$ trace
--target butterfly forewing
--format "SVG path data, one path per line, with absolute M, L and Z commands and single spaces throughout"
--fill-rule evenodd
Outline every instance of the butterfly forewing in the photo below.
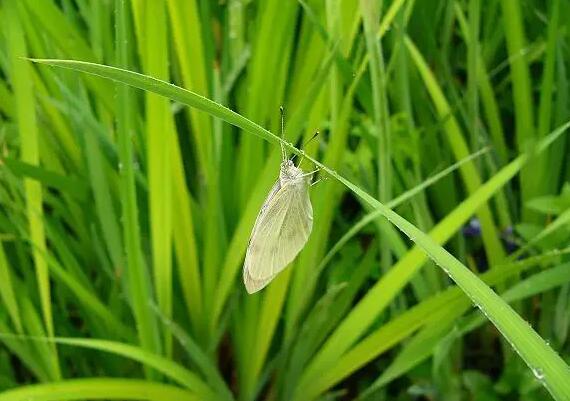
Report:
M 249 293 L 257 292 L 264 287 L 295 258 L 306 243 L 311 232 L 313 219 L 307 180 L 304 178 L 281 182 L 277 181 L 262 208 L 256 220 L 246 255 L 243 274 L 246 288 Z

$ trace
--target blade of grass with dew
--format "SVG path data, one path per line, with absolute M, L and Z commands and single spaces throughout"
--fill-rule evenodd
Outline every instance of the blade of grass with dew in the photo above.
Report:
M 455 287 L 439 293 L 414 306 L 402 314 L 388 322 L 367 336 L 340 358 L 336 364 L 323 375 L 315 386 L 315 391 L 324 392 L 352 373 L 383 353 L 405 340 L 408 336 L 425 325 L 438 322 L 442 316 L 448 315 L 450 310 L 454 309 L 459 302 L 463 302 L 465 296 L 461 290 Z M 566 249 L 512 263 L 482 274 L 481 278 L 489 285 L 495 285 L 503 282 L 513 276 L 530 269 L 539 264 L 558 260 L 561 255 L 569 253 L 570 249 Z
M 188 401 L 200 401 L 201 397 L 175 386 L 147 381 L 132 379 L 100 378 L 90 378 L 88 379 L 69 379 L 53 383 L 24 386 L 0 393 L 0 401 L 22 401 L 32 399 L 36 401 L 65 401 L 90 399 L 95 400 L 102 399 L 161 401 L 167 400 Z
M 117 94 L 117 129 L 119 160 L 119 166 L 123 229 L 130 297 L 137 326 L 137 331 L 140 343 L 143 349 L 156 353 L 160 348 L 159 339 L 156 325 L 148 307 L 148 302 L 152 298 L 147 274 L 142 257 L 140 245 L 141 243 L 138 219 L 138 211 L 133 162 L 133 151 L 131 143 L 131 135 L 134 130 L 133 123 L 134 102 L 131 88 L 119 83 L 116 88 Z M 116 43 L 117 61 L 119 65 L 128 66 L 129 62 L 128 44 L 130 21 L 130 14 L 125 0 L 115 0 L 117 24 L 116 22 Z M 151 371 L 147 370 L 146 375 L 151 378 L 156 375 Z
M 15 91 L 16 108 L 22 161 L 34 165 L 39 164 L 40 152 L 38 145 L 38 130 L 35 109 L 35 102 L 30 71 L 32 66 L 23 58 L 27 55 L 27 49 L 15 3 L 11 3 L 7 5 L 8 19 L 8 42 L 11 71 L 11 81 Z M 53 337 L 54 331 L 48 266 L 44 257 L 47 247 L 43 222 L 42 197 L 42 188 L 39 182 L 26 178 L 24 182 L 26 210 L 36 277 L 40 302 L 44 324 L 49 335 Z M 59 365 L 57 361 L 57 351 L 54 346 L 50 353 L 53 361 L 50 367 L 54 369 L 52 373 L 55 378 L 60 377 Z
M 335 363 L 350 347 L 394 297 L 398 290 L 403 287 L 414 273 L 421 267 L 428 256 L 416 246 L 373 286 L 328 340 L 306 370 L 302 382 L 299 386 L 298 395 L 307 394 L 317 395 L 311 389 L 317 388 L 317 384 L 324 374 L 325 367 Z M 528 155 L 521 155 L 498 173 L 453 211 L 446 216 L 430 233 L 430 238 L 438 243 L 443 243 L 465 223 L 469 217 L 503 185 L 513 177 L 522 167 L 528 159 Z M 548 140 L 543 141 L 541 147 L 542 151 L 566 130 L 570 126 L 569 122 L 548 137 Z
M 481 309 L 527 364 L 535 372 L 540 372 L 540 382 L 548 389 L 555 399 L 563 399 L 570 396 L 570 370 L 566 364 L 523 319 L 496 294 L 462 264 L 435 241 L 416 227 L 346 179 L 298 149 L 246 118 L 218 104 L 191 92 L 151 77 L 116 68 L 77 61 L 35 60 L 56 66 L 65 67 L 98 75 L 162 95 L 200 109 L 241 128 L 246 132 L 263 138 L 275 144 L 282 142 L 293 153 L 303 155 L 317 166 L 344 185 L 372 206 L 383 211 L 384 216 L 395 225 L 414 242 L 451 277 L 472 301 L 476 305 Z M 537 149 L 542 150 L 549 145 L 567 129 L 570 123 L 566 123 L 543 140 Z M 498 185 L 491 181 L 491 185 L 484 186 L 486 193 L 480 190 L 480 195 L 475 197 L 474 203 L 482 202 L 489 198 Z M 522 155 L 507 167 L 513 170 L 511 177 L 528 159 L 529 155 Z M 504 172 L 501 176 L 509 175 Z
M 458 303 L 454 303 L 452 308 L 448 308 L 447 315 L 444 322 L 434 320 L 410 341 L 405 348 L 375 382 L 367 389 L 367 393 L 374 391 L 399 377 L 430 356 L 434 352 L 437 345 L 447 333 L 457 339 L 487 322 L 485 317 L 476 312 L 465 319 L 468 323 L 461 324 L 466 328 L 450 331 L 451 327 L 457 323 L 457 319 L 467 311 L 471 305 L 466 299 Z M 501 295 L 506 302 L 512 303 L 544 292 L 567 283 L 570 279 L 569 270 L 570 264 L 564 264 L 536 273 L 514 285 Z

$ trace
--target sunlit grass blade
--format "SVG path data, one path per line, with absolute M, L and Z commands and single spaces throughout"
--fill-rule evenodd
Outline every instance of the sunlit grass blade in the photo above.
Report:
M 38 165 L 40 161 L 39 136 L 35 110 L 35 100 L 33 90 L 31 74 L 31 67 L 24 58 L 27 54 L 26 44 L 17 10 L 17 4 L 12 2 L 7 5 L 9 25 L 9 42 L 11 74 L 11 81 L 16 93 L 15 100 L 22 161 L 34 165 Z M 47 250 L 43 217 L 43 197 L 41 184 L 37 181 L 26 178 L 24 184 L 26 203 L 26 213 L 28 221 L 31 244 L 43 321 L 49 336 L 54 336 L 54 329 L 51 299 L 51 290 L 49 278 L 49 273 L 45 257 Z M 54 346 L 52 355 L 54 362 L 50 365 L 54 370 L 54 377 L 60 376 L 56 350 Z
M 446 308 L 443 319 L 433 319 L 429 325 L 409 342 L 404 350 L 384 372 L 367 391 L 367 393 L 379 388 L 396 379 L 433 353 L 438 342 L 442 341 L 446 334 L 458 338 L 462 336 L 487 322 L 484 316 L 478 313 L 474 313 L 475 316 L 468 316 L 458 329 L 451 331 L 451 326 L 456 323 L 458 318 L 469 309 L 469 303 L 461 301 L 455 304 L 450 308 Z M 535 274 L 519 282 L 501 295 L 506 302 L 512 303 L 546 291 L 550 289 L 567 283 L 570 279 L 569 273 L 570 264 L 566 263 Z
M 175 140 L 174 124 L 168 100 L 151 93 L 147 92 L 145 100 L 146 122 L 146 140 L 150 230 L 151 240 L 153 282 L 158 304 L 161 310 L 167 317 L 171 318 L 173 297 L 172 290 L 172 208 L 167 205 L 172 205 L 172 193 L 171 142 Z M 162 0 L 155 0 L 133 5 L 144 7 L 145 22 L 143 36 L 137 41 L 144 44 L 143 62 L 144 70 L 147 74 L 168 80 L 169 75 L 168 58 L 166 2 Z M 167 355 L 172 353 L 172 338 L 167 334 L 164 338 L 164 348 Z
M 336 364 L 318 379 L 314 386 L 318 392 L 322 392 L 331 387 L 347 376 L 404 340 L 418 329 L 429 324 L 435 324 L 446 317 L 450 316 L 450 311 L 457 310 L 457 306 L 461 304 L 465 308 L 470 305 L 465 303 L 464 294 L 457 288 L 450 288 L 427 299 L 411 308 L 404 313 L 391 320 L 378 329 L 368 335 L 341 357 Z M 516 275 L 528 270 L 541 263 L 551 263 L 559 259 L 561 255 L 569 254 L 570 248 L 562 251 L 558 251 L 536 257 L 529 258 L 515 263 L 504 265 L 485 273 L 481 277 L 488 285 L 495 286 Z
M 75 338 L 63 337 L 45 338 L 15 335 L 4 333 L 0 333 L 0 337 L 12 338 L 21 341 L 53 342 L 59 344 L 76 347 L 87 348 L 114 354 L 139 362 L 164 374 L 181 386 L 186 388 L 204 400 L 215 400 L 216 397 L 212 390 L 198 377 L 192 372 L 169 359 L 146 351 L 139 347 L 118 342 L 95 339 Z
M 159 401 L 169 400 L 188 401 L 201 401 L 200 397 L 178 387 L 170 385 L 134 379 L 92 378 L 88 379 L 75 379 L 46 384 L 41 384 L 26 386 L 0 393 L 0 401 L 24 401 L 32 399 L 37 401 L 82 400 L 88 399 L 95 400 L 103 399 Z

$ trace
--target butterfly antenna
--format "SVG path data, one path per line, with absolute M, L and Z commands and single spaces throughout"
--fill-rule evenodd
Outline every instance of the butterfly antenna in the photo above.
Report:
M 285 140 L 284 135 L 284 107 L 282 106 L 280 106 L 281 120 L 281 138 L 283 142 Z M 287 153 L 284 145 L 282 141 L 280 144 L 281 145 L 282 161 L 288 160 L 287 159 Z
M 301 148 L 304 152 L 305 147 L 321 133 L 318 130 L 313 134 L 314 135 L 302 144 Z M 303 154 L 298 164 L 299 167 L 304 158 L 304 156 Z M 298 154 L 294 154 L 291 160 L 293 160 L 297 155 Z
M 317 130 L 313 135 L 313 136 L 303 143 L 302 147 L 303 149 L 311 142 L 321 133 Z

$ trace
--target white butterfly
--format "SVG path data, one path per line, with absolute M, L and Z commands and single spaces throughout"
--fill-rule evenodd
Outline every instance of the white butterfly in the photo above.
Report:
M 243 270 L 243 277 L 245 286 L 248 293 L 254 293 L 262 289 L 296 257 L 306 243 L 311 232 L 313 223 L 313 212 L 309 194 L 309 189 L 313 172 L 306 173 L 287 158 L 286 150 L 281 144 L 282 161 L 278 180 L 274 185 L 261 208 L 256 220 L 250 239 L 246 254 Z

